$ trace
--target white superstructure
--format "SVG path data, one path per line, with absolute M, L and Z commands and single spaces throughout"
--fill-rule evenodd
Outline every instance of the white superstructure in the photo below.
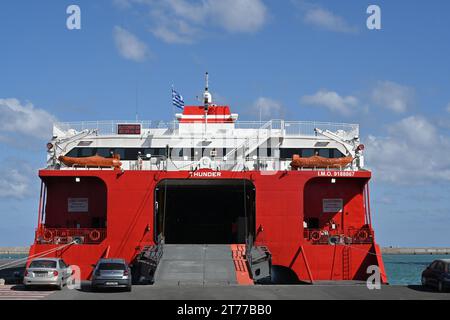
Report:
M 288 169 L 294 153 L 306 158 L 317 155 L 327 158 L 338 158 L 351 155 L 354 159 L 352 164 L 340 170 L 358 170 L 363 168 L 364 164 L 362 152 L 363 148 L 359 140 L 359 126 L 354 124 L 274 120 L 263 122 L 238 121 L 238 115 L 231 113 L 229 106 L 218 106 L 213 104 L 206 82 L 203 106 L 186 106 L 182 113 L 175 115 L 176 120 L 171 122 L 153 121 L 94 121 L 70 123 L 54 123 L 53 137 L 48 146 L 48 168 L 66 169 L 58 160 L 59 156 L 86 157 L 97 155 L 108 157 L 119 153 L 123 170 L 195 170 L 201 168 L 209 168 L 213 170 L 260 170 L 271 171 Z

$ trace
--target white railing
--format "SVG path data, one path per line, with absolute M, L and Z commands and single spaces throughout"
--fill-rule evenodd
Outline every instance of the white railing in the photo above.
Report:
M 117 128 L 118 124 L 141 124 L 141 129 L 165 129 L 168 134 L 172 134 L 176 130 L 178 129 L 178 122 L 176 121 L 167 122 L 163 121 L 146 121 L 126 120 L 122 121 L 116 120 L 112 120 L 110 121 L 92 121 L 70 122 L 63 122 L 55 123 L 54 127 L 60 130 L 65 131 L 74 130 L 78 132 L 88 129 L 89 130 L 95 130 L 100 135 L 113 135 L 117 134 Z
M 268 130 L 275 134 L 286 136 L 316 136 L 314 129 L 317 128 L 324 130 L 328 130 L 334 132 L 342 132 L 342 135 L 350 137 L 359 136 L 359 125 L 355 124 L 325 122 L 307 121 L 295 121 L 271 120 L 266 122 L 255 121 L 237 121 L 234 126 L 235 130 L 245 129 L 250 130 Z M 120 121 L 114 120 L 112 121 L 89 121 L 57 123 L 54 124 L 55 128 L 66 132 L 70 130 L 74 130 L 80 132 L 87 129 L 96 131 L 98 135 L 113 135 L 117 134 L 117 124 L 141 124 L 143 130 L 158 130 L 161 135 L 178 136 L 179 121 L 137 121 L 133 120 L 129 121 Z

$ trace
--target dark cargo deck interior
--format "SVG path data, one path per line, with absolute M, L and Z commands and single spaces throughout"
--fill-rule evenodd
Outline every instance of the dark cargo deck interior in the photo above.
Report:
M 165 180 L 159 183 L 155 191 L 155 220 L 156 224 L 155 236 L 163 233 L 166 244 L 235 244 L 244 243 L 247 236 L 254 233 L 255 225 L 254 219 L 255 215 L 255 189 L 252 183 L 246 180 L 208 180 Z

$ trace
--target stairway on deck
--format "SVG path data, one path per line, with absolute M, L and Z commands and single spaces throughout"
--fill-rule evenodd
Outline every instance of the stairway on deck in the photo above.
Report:
M 160 261 L 155 274 L 155 285 L 230 285 L 237 284 L 237 277 L 231 249 L 231 245 L 195 245 L 165 244 L 162 258 Z

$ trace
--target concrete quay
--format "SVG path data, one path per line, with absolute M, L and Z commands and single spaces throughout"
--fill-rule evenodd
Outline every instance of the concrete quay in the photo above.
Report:
M 29 247 L 0 247 L 0 254 L 6 254 L 4 255 L 11 254 L 28 254 L 29 250 Z
M 450 255 L 450 248 L 442 247 L 421 247 L 423 248 L 415 247 L 385 247 L 387 248 L 382 248 L 382 254 L 389 255 L 397 254 L 414 255 Z

